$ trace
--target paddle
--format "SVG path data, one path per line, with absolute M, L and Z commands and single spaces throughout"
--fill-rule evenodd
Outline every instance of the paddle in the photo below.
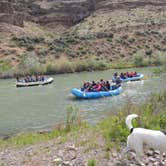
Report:
M 86 97 L 85 90 L 84 91 L 83 96 Z

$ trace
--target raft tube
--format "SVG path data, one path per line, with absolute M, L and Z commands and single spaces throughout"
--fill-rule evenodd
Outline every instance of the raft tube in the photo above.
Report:
M 122 83 L 123 82 L 132 81 L 137 81 L 141 80 L 144 76 L 144 74 L 138 73 L 136 76 L 132 77 L 128 77 L 124 79 L 121 78 Z M 113 76 L 112 81 L 115 82 L 115 77 L 114 78 Z
M 94 99 L 103 97 L 114 96 L 118 95 L 122 92 L 122 88 L 121 86 L 113 90 L 107 91 L 91 92 L 89 92 L 81 91 L 81 89 L 75 88 L 72 89 L 71 92 L 76 98 L 85 99 Z
M 51 84 L 52 83 L 54 79 L 52 77 L 48 77 L 50 78 L 47 78 L 43 81 L 27 82 L 16 82 L 16 87 L 22 87 L 35 86 L 44 85 Z

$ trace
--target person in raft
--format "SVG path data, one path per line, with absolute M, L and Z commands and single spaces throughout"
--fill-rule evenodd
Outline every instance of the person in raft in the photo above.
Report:
M 18 75 L 16 78 L 17 83 L 18 82 L 22 82 L 19 77 Z
M 122 86 L 121 85 L 122 80 L 121 80 L 120 76 L 117 76 L 116 82 L 116 86 L 118 87 Z
M 84 82 L 83 87 L 82 86 L 81 91 L 90 92 L 106 91 L 109 91 L 111 86 L 110 85 L 109 81 L 105 81 L 102 79 L 99 80 L 101 81 L 96 83 L 95 81 L 92 81 L 92 83 L 90 82 Z
M 122 72 L 120 75 L 121 80 L 122 79 L 126 79 L 126 77 L 124 73 Z
M 124 76 L 131 78 L 137 76 L 137 72 L 127 72 L 123 74 L 125 75 Z

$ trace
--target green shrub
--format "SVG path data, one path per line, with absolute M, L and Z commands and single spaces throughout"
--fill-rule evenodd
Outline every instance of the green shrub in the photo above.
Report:
M 7 60 L 1 60 L 0 63 L 0 71 L 5 72 L 9 70 L 11 66 L 10 67 L 10 62 Z
M 162 126 L 160 127 L 164 129 L 165 127 L 166 129 L 166 114 L 165 114 L 161 115 L 161 117 L 159 119 L 159 125 Z
M 166 97 L 166 92 L 161 93 L 156 95 L 153 95 L 148 101 L 142 104 L 135 105 L 133 104 L 128 104 L 119 110 L 113 112 L 119 112 L 114 116 L 110 116 L 106 118 L 106 119 L 99 123 L 98 127 L 102 129 L 104 135 L 107 142 L 107 149 L 113 145 L 110 144 L 110 140 L 116 144 L 118 145 L 122 142 L 126 142 L 126 139 L 129 133 L 129 131 L 126 126 L 125 121 L 125 119 L 128 114 L 135 113 L 139 115 L 139 118 L 133 120 L 133 126 L 136 127 L 141 127 L 154 129 L 161 130 L 161 129 L 165 130 L 166 128 L 166 113 L 165 115 L 166 107 L 165 103 Z
M 121 69 L 134 67 L 134 65 L 130 62 L 128 62 L 124 60 L 125 61 L 121 60 L 119 60 L 115 63 L 116 62 L 112 62 L 110 65 L 110 68 L 117 69 Z
M 43 48 L 39 50 L 38 49 L 37 54 L 41 57 L 46 57 L 48 53 L 48 50 Z
M 88 161 L 88 166 L 96 166 L 96 160 L 94 159 L 92 159 Z
M 75 108 L 71 106 L 67 108 L 66 124 L 66 131 L 70 131 L 72 127 L 75 127 L 80 121 L 79 113 L 79 109 L 77 108 Z
M 144 61 L 142 56 L 137 55 L 135 56 L 134 57 L 134 63 L 136 67 L 140 67 L 144 66 Z
M 145 51 L 145 54 L 150 56 L 151 54 L 152 56 L 152 51 L 153 53 L 152 49 L 149 49 Z
M 20 37 L 13 37 L 12 40 L 13 41 L 17 44 L 16 45 L 20 46 L 27 47 L 30 45 L 37 44 L 43 42 L 44 42 L 44 38 L 40 37 L 33 36 L 35 37 L 29 36 L 24 36 Z
M 46 73 L 49 74 L 55 74 L 57 69 L 57 68 L 56 64 L 55 64 L 49 63 L 51 64 L 47 64 L 46 69 Z
M 34 50 L 34 46 L 32 45 L 28 45 L 26 50 L 29 51 L 33 51 Z
M 107 38 L 108 43 L 109 42 L 112 42 L 112 38 Z
M 112 39 L 114 35 L 112 32 L 98 32 L 97 34 L 96 32 L 96 37 L 99 38 L 111 38 Z
M 166 72 L 166 68 L 163 66 L 159 67 L 157 67 L 153 69 L 153 73 L 157 75 L 159 75 L 164 72 Z
M 166 66 L 166 53 L 162 51 L 155 51 L 154 53 L 153 60 L 153 64 L 157 66 L 164 65 L 162 66 Z
M 67 53 L 69 57 L 73 58 L 78 57 L 76 56 L 79 55 L 74 52 L 73 52 L 69 51 L 71 52 L 68 51 Z
M 131 37 L 128 39 L 129 44 L 130 43 L 131 43 L 135 42 L 135 38 Z

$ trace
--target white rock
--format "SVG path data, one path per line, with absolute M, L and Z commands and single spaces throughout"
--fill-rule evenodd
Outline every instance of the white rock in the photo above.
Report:
M 65 161 L 64 160 L 63 165 L 67 166 L 71 166 L 71 163 L 69 161 Z
M 72 146 L 68 146 L 67 149 L 70 150 L 76 151 L 78 149 L 74 146 L 76 145 L 70 145 Z
M 62 160 L 61 158 L 55 158 L 53 161 L 58 165 L 59 164 L 63 161 Z
M 156 154 L 160 154 L 160 151 L 155 150 L 154 153 Z
M 148 150 L 146 154 L 146 155 L 151 156 L 153 156 L 153 151 L 152 150 Z
M 152 162 L 155 162 L 155 159 L 152 157 L 151 157 L 148 159 Z
M 117 157 L 117 153 L 113 152 L 112 155 L 112 157 Z

